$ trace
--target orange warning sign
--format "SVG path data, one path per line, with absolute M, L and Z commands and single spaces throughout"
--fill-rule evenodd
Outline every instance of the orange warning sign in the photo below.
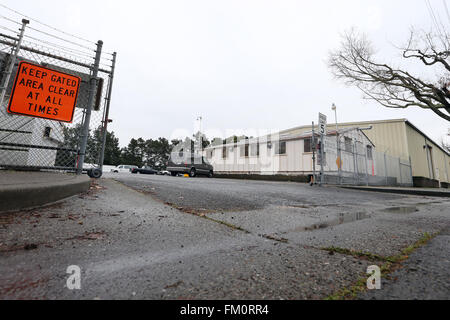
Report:
M 8 112 L 10 113 L 59 121 L 68 122 L 72 122 L 75 107 L 81 80 L 79 77 L 50 69 L 23 61 L 19 65 L 16 77 L 14 83 L 8 107 Z
M 337 157 L 336 162 L 337 165 L 340 170 L 342 167 L 343 162 L 342 161 L 340 157 Z

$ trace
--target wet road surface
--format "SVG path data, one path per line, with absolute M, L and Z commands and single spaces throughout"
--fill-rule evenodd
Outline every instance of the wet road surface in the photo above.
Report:
M 296 183 L 117 174 L 100 179 L 87 193 L 44 208 L 0 215 L 0 298 L 69 299 L 291 299 L 322 299 L 334 294 L 341 288 L 348 287 L 365 274 L 368 265 L 385 263 L 348 254 L 324 250 L 333 247 L 360 252 L 369 252 L 381 258 L 396 255 L 428 233 L 433 234 L 443 230 L 449 223 L 448 200 L 440 198 L 416 197 L 348 190 L 331 187 L 320 188 Z M 70 290 L 65 286 L 68 275 L 65 271 L 70 264 L 81 267 L 81 290 Z M 437 286 L 448 285 L 448 269 L 439 268 L 433 275 Z M 376 298 L 381 298 L 391 284 L 386 283 L 386 290 L 378 291 Z

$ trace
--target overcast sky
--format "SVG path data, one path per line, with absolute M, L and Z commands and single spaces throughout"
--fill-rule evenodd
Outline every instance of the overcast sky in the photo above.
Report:
M 338 106 L 338 122 L 406 118 L 438 142 L 446 134 L 450 124 L 430 111 L 417 108 L 403 109 L 388 109 L 370 101 L 363 100 L 361 92 L 334 80 L 326 64 L 328 52 L 338 47 L 341 33 L 353 26 L 368 34 L 381 56 L 394 63 L 401 58 L 393 46 L 406 43 L 411 25 L 429 30 L 433 25 L 425 0 L 339 1 L 229 0 L 225 1 L 205 0 L 90 1 L 30 0 L 7 0 L 0 3 L 62 30 L 93 40 L 103 39 L 105 50 L 118 53 L 110 118 L 114 120 L 110 127 L 120 139 L 121 146 L 126 145 L 131 137 L 156 138 L 162 136 L 170 138 L 181 132 L 192 133 L 197 116 L 203 116 L 202 128 L 208 132 L 215 130 L 224 134 L 234 130 L 238 133 L 244 130 L 285 129 L 317 121 L 318 112 L 326 114 L 329 122 L 334 122 L 333 102 Z M 446 13 L 443 0 L 429 0 L 436 13 L 448 29 L 450 17 Z M 0 7 L 1 14 L 12 18 L 17 16 Z

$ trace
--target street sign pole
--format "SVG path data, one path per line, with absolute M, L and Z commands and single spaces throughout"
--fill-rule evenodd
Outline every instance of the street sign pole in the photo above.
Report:
M 323 152 L 324 146 L 324 135 L 325 134 L 321 133 L 320 138 L 320 142 L 321 146 L 320 151 L 320 186 L 322 186 L 324 178 L 324 150 Z
M 324 178 L 324 163 L 325 165 L 324 156 L 324 137 L 326 134 L 327 117 L 319 112 L 319 123 L 320 143 L 321 146 L 320 151 L 320 186 L 322 186 Z
M 316 178 L 315 163 L 315 158 L 316 160 L 315 153 L 316 148 L 315 141 L 314 123 L 313 121 L 312 124 L 312 136 L 311 141 L 313 156 L 312 155 L 313 165 L 313 184 L 317 183 L 316 182 Z

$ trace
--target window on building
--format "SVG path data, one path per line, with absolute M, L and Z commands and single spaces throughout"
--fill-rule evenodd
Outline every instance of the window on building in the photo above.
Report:
M 280 141 L 275 143 L 274 142 L 275 150 L 275 154 L 281 155 L 286 154 L 286 141 Z
M 226 159 L 227 157 L 227 151 L 229 149 L 225 146 L 223 146 L 222 149 L 222 159 Z
M 348 152 L 352 152 L 352 139 L 348 137 L 346 137 L 344 138 L 345 142 L 345 151 Z
M 214 153 L 214 149 L 212 150 L 208 150 L 207 153 L 207 158 L 211 159 L 212 158 Z
M 304 153 L 308 153 L 312 152 L 312 139 L 310 138 L 308 138 L 303 140 L 304 142 Z
M 372 146 L 371 145 L 367 145 L 367 156 L 368 160 L 373 160 Z
M 50 127 L 45 127 L 44 132 L 44 137 L 50 137 L 51 129 Z
M 250 155 L 254 157 L 260 156 L 259 155 L 259 142 L 255 144 L 252 144 L 250 150 Z
M 249 155 L 249 144 L 246 143 L 245 145 L 241 145 L 240 148 L 240 156 L 243 157 L 248 157 Z

